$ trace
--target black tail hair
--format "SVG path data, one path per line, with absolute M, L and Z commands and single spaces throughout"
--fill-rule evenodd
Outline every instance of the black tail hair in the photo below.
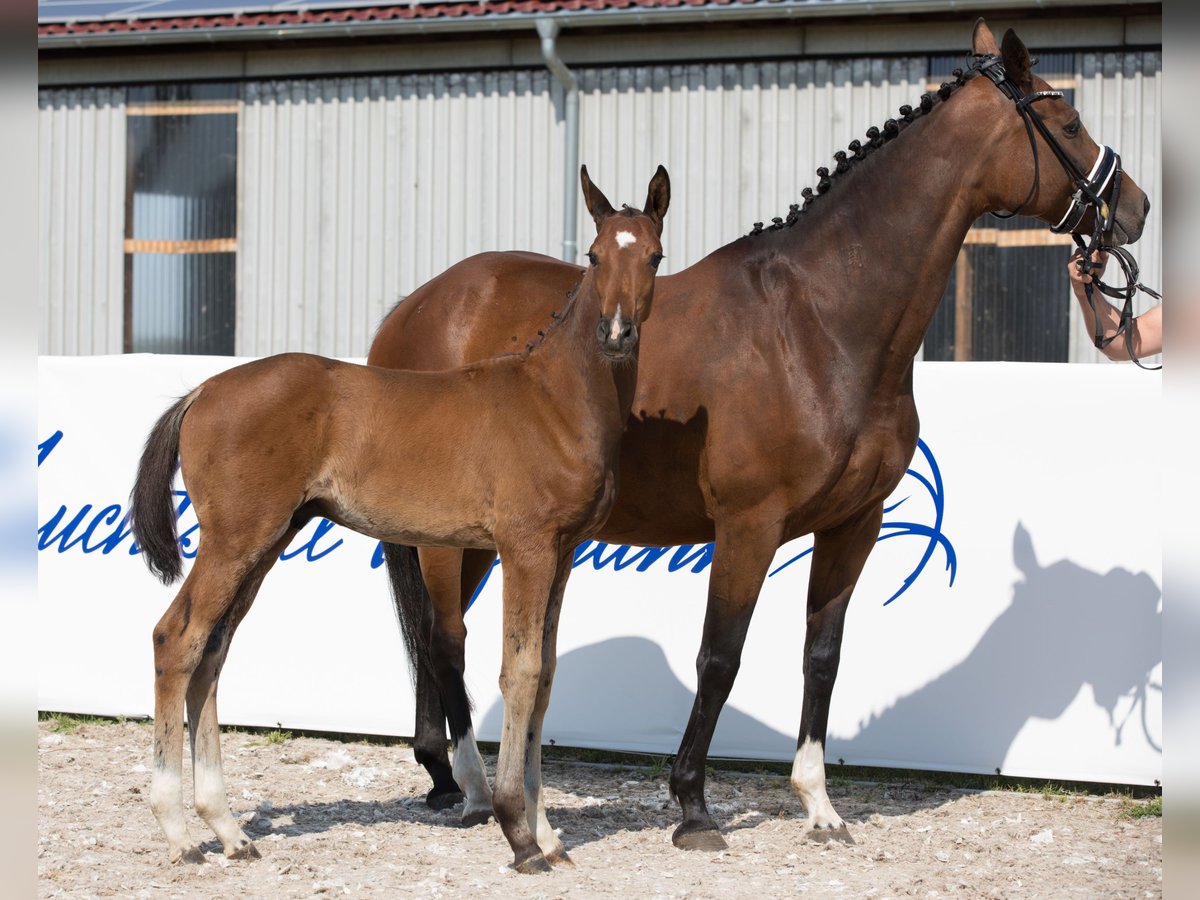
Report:
M 176 512 L 172 497 L 172 487 L 178 464 L 179 435 L 185 413 L 198 393 L 193 392 L 181 398 L 163 413 L 148 436 L 139 464 L 130 504 L 131 529 L 148 567 L 165 585 L 175 581 L 182 575 L 182 558 L 176 534 Z

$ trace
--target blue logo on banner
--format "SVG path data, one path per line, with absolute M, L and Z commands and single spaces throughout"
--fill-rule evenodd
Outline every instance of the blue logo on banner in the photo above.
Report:
M 878 541 L 911 536 L 925 541 L 922 557 L 883 605 L 891 604 L 912 586 L 941 547 L 951 587 L 954 583 L 958 562 L 953 545 L 942 531 L 945 511 L 945 491 L 939 467 L 927 444 L 919 439 L 917 463 L 923 459 L 926 473 L 910 467 L 905 474 L 928 496 L 932 510 L 932 522 L 909 521 L 901 512 L 898 518 L 888 518 L 901 509 L 915 509 L 911 494 L 886 507 Z M 61 553 L 76 549 L 85 554 L 109 555 L 128 540 L 127 555 L 137 555 L 141 550 L 132 538 L 127 511 L 119 504 L 100 505 L 87 503 L 73 513 L 64 504 L 37 529 L 37 550 Z M 713 544 L 642 548 L 588 540 L 575 549 L 573 567 L 591 565 L 592 569 L 621 571 L 630 568 L 643 573 L 661 561 L 669 573 L 684 570 L 699 574 L 710 566 L 713 558 Z M 338 526 L 326 519 L 315 520 L 309 536 L 280 555 L 282 562 L 298 558 L 315 563 L 337 550 L 344 542 L 341 538 L 332 539 L 329 534 Z M 192 503 L 185 491 L 175 491 L 180 547 L 184 558 L 195 558 L 199 542 L 199 525 L 187 515 Z M 38 445 L 38 467 L 45 463 L 65 436 L 60 429 Z M 812 544 L 769 572 L 771 578 L 813 553 Z M 370 558 L 371 569 L 383 565 L 382 545 L 377 544 Z M 470 601 L 474 602 L 487 583 L 498 562 L 485 575 Z

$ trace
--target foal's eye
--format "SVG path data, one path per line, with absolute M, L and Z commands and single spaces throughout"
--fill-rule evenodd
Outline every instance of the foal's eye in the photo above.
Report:
M 597 266 L 599 262 L 597 254 L 593 251 L 589 251 L 587 255 L 590 263 L 593 266 Z
M 651 256 L 650 260 L 650 264 L 652 268 L 657 269 L 662 261 L 664 257 L 662 253 L 656 253 Z

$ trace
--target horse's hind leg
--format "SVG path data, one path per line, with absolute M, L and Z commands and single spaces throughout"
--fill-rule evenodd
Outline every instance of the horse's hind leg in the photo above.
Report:
M 815 537 L 807 604 L 807 621 L 803 662 L 804 685 L 801 723 L 791 781 L 807 810 L 809 827 L 815 830 L 844 828 L 844 823 L 831 804 L 826 791 L 824 757 L 830 700 L 839 665 L 845 615 L 850 598 L 866 560 L 878 537 L 882 513 L 881 504 L 866 511 L 838 528 L 819 533 Z
M 171 861 L 204 862 L 203 855 L 191 839 L 185 823 L 182 799 L 182 741 L 184 696 L 190 680 L 202 658 L 212 630 L 228 608 L 241 580 L 237 565 L 218 561 L 201 549 L 194 566 L 177 596 L 157 624 L 153 633 L 155 668 L 155 741 L 150 797 L 151 808 L 167 839 Z
M 260 858 L 260 854 L 234 818 L 229 807 L 221 763 L 219 726 L 216 701 L 220 673 L 236 629 L 252 604 L 264 577 L 294 535 L 295 530 L 289 530 L 285 537 L 266 553 L 238 588 L 232 604 L 209 635 L 202 658 L 191 678 L 186 697 L 193 760 L 195 805 L 197 812 L 222 842 L 225 856 L 234 859 Z
M 452 780 L 465 796 L 462 822 L 467 826 L 486 823 L 493 814 L 492 794 L 474 734 L 469 703 L 464 683 L 466 631 L 464 617 L 466 607 L 477 586 L 494 562 L 496 552 L 488 550 L 452 550 L 423 548 L 420 552 L 422 573 L 431 599 L 432 619 L 429 635 L 432 676 L 418 668 L 418 694 L 421 690 L 420 676 L 425 673 L 426 681 L 437 680 L 431 687 L 439 694 L 439 710 L 444 709 L 454 743 Z M 444 756 L 445 740 L 439 719 L 436 732 L 423 737 L 419 734 L 414 743 L 428 754 L 434 741 Z M 428 797 L 429 805 L 439 808 Z

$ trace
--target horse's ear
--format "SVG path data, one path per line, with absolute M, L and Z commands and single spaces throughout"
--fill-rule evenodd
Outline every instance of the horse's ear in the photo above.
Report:
M 670 201 L 670 182 L 667 170 L 660 164 L 649 185 L 647 196 L 643 209 L 646 214 L 655 222 L 660 236 L 663 228 L 663 223 Z
M 993 33 L 987 25 L 984 18 L 980 17 L 975 23 L 972 42 L 974 55 L 999 55 L 1000 52 Z
M 1032 62 L 1027 48 L 1013 30 L 1009 29 L 1005 33 L 1001 46 L 1001 54 L 1006 74 L 1024 93 L 1029 93 L 1032 89 Z
M 586 205 L 597 227 L 599 227 L 605 218 L 612 214 L 614 210 L 610 203 L 603 193 L 596 187 L 591 182 L 587 172 L 586 165 L 581 167 L 580 175 L 581 183 Z

